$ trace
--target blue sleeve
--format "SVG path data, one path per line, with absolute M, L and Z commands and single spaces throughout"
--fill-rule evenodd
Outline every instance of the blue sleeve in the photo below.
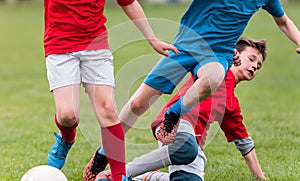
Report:
M 268 12 L 273 16 L 278 17 L 282 17 L 284 15 L 284 11 L 281 5 L 279 0 L 269 0 L 266 5 L 261 8 L 265 9 Z

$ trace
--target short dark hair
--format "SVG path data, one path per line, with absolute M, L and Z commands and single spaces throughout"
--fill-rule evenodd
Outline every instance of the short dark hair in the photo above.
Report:
M 239 52 L 244 51 L 246 47 L 252 47 L 256 49 L 262 54 L 263 59 L 264 61 L 267 55 L 267 50 L 266 45 L 267 41 L 264 39 L 258 40 L 254 40 L 243 37 L 241 37 L 238 41 L 236 46 L 236 50 Z

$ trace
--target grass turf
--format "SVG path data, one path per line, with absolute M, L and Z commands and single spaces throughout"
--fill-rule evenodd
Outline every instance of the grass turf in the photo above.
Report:
M 0 5 L 0 45 L 1 49 L 0 84 L 0 161 L 0 180 L 19 180 L 24 173 L 32 167 L 47 163 L 47 153 L 53 143 L 54 139 L 52 132 L 57 130 L 53 122 L 54 104 L 48 88 L 43 52 L 43 5 L 27 3 L 14 6 Z M 294 53 L 295 47 L 277 28 L 272 19 L 267 13 L 261 11 L 254 16 L 245 32 L 244 36 L 257 39 L 265 37 L 268 41 L 269 55 L 260 73 L 253 83 L 241 83 L 237 90 L 246 124 L 249 132 L 256 144 L 256 149 L 263 171 L 270 180 L 288 180 L 292 181 L 300 179 L 300 146 L 299 99 L 299 56 Z M 115 59 L 116 89 L 116 97 L 119 110 L 142 80 L 159 57 L 146 42 L 133 32 L 137 31 L 132 25 L 127 23 L 128 19 L 118 7 L 107 6 L 105 11 L 108 18 L 107 26 L 111 32 L 110 40 Z M 218 131 L 205 150 L 208 160 L 206 171 L 206 180 L 254 180 L 247 168 L 242 158 L 232 143 L 227 144 L 222 132 Z M 99 128 L 89 105 L 86 95 L 82 94 L 81 125 L 79 126 L 77 140 L 68 157 L 67 162 L 63 170 L 69 180 L 82 180 L 82 172 L 90 157 L 100 143 Z M 163 96 L 141 119 L 126 136 L 127 152 L 127 160 L 156 148 L 156 144 L 151 134 L 149 127 L 150 122 L 163 104 L 171 96 Z M 178 5 L 144 5 L 145 11 L 152 25 L 159 38 L 170 42 L 176 33 L 177 22 L 188 5 L 180 4 Z M 292 3 L 284 6 L 286 12 L 296 25 L 300 26 L 299 12 L 300 4 Z

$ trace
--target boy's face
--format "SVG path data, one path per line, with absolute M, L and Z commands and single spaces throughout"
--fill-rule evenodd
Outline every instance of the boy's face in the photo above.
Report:
M 252 80 L 257 74 L 262 65 L 263 61 L 263 57 L 261 53 L 256 49 L 252 47 L 248 46 L 250 47 L 246 47 L 245 50 L 241 51 L 240 53 L 241 65 L 235 67 L 238 71 L 238 76 L 240 81 L 245 80 Z

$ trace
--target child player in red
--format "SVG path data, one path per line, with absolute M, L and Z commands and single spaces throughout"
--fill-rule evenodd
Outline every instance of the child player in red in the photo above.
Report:
M 60 133 L 55 133 L 56 140 L 48 155 L 48 165 L 61 169 L 65 162 L 68 152 L 75 141 L 76 133 L 76 128 L 79 124 L 80 94 L 80 84 L 82 84 L 91 101 L 95 113 L 101 127 L 102 141 L 112 172 L 113 181 L 121 181 L 125 173 L 125 156 L 124 135 L 120 119 L 115 108 L 114 99 L 114 84 L 113 61 L 112 53 L 110 52 L 107 39 L 107 30 L 105 26 L 106 18 L 103 13 L 104 11 L 105 0 L 98 0 L 94 1 L 86 0 L 44 0 L 44 18 L 45 22 L 44 39 L 44 46 L 46 59 L 47 75 L 51 91 L 54 97 L 56 111 L 54 119 Z M 150 44 L 156 51 L 166 56 L 169 56 L 165 50 L 172 50 L 177 53 L 176 48 L 172 45 L 159 41 L 155 36 L 152 31 L 141 7 L 137 1 L 133 0 L 116 0 L 130 19 L 134 22 Z
M 237 148 L 241 153 L 252 174 L 259 179 L 266 179 L 259 165 L 254 146 L 254 142 L 249 136 L 245 126 L 243 123 L 243 118 L 238 100 L 234 92 L 237 84 L 242 81 L 247 80 L 247 81 L 251 80 L 255 77 L 262 65 L 263 61 L 266 57 L 266 41 L 264 40 L 257 41 L 241 38 L 236 45 L 236 50 L 240 53 L 241 65 L 237 66 L 232 66 L 229 70 L 224 81 L 223 81 L 221 85 L 212 95 L 195 106 L 192 111 L 184 115 L 181 119 L 188 121 L 194 128 L 195 136 L 198 143 L 202 149 L 211 123 L 217 120 L 228 142 L 234 142 Z M 185 95 L 190 86 L 192 86 L 194 82 L 192 76 L 180 89 L 165 106 L 152 124 L 152 130 L 154 134 L 160 124 L 166 110 L 184 95 Z

